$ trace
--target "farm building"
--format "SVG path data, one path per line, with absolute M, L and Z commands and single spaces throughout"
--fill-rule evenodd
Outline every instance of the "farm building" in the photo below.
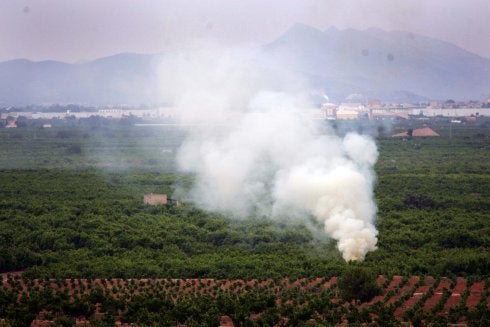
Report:
M 429 127 L 425 127 L 423 128 L 411 130 L 407 130 L 406 132 L 399 133 L 391 136 L 394 137 L 406 138 L 409 137 L 436 137 L 441 136 L 436 132 Z
M 168 202 L 168 198 L 166 194 L 155 194 L 151 193 L 149 194 L 145 194 L 144 197 L 144 203 L 150 205 L 166 205 Z
M 167 194 L 155 194 L 151 193 L 149 194 L 145 194 L 144 197 L 144 204 L 151 205 L 171 205 L 176 207 L 180 207 L 180 202 L 177 200 L 168 197 Z

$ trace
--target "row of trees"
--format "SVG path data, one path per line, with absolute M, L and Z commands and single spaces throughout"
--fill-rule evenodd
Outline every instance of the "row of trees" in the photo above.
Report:
M 10 277 L 0 288 L 0 316 L 10 325 L 28 325 L 36 317 L 55 321 L 58 325 L 71 326 L 77 317 L 84 317 L 97 326 L 101 325 L 114 326 L 115 321 L 145 325 L 174 326 L 179 323 L 191 326 L 216 326 L 221 316 L 229 316 L 238 326 L 271 326 L 275 325 L 294 326 L 312 325 L 319 326 L 343 323 L 357 324 L 368 323 L 377 326 L 397 326 L 402 321 L 409 321 L 416 325 L 445 325 L 466 320 L 471 325 L 479 325 L 490 317 L 487 303 L 490 287 L 490 279 L 475 284 L 469 279 L 458 304 L 451 306 L 448 314 L 444 312 L 445 305 L 452 293 L 458 291 L 444 280 L 443 295 L 431 306 L 426 306 L 440 288 L 441 279 L 426 278 L 380 279 L 376 282 L 375 277 L 358 265 L 351 265 L 336 283 L 334 279 L 273 279 L 248 281 L 238 280 L 183 280 L 177 279 L 111 280 L 109 285 L 99 280 L 28 280 Z M 479 283 L 483 291 L 476 305 L 467 304 L 471 289 Z M 428 290 L 420 297 L 416 297 L 413 292 L 428 284 Z M 414 296 L 420 300 L 414 304 L 407 305 Z M 376 301 L 370 302 L 375 295 L 380 295 Z

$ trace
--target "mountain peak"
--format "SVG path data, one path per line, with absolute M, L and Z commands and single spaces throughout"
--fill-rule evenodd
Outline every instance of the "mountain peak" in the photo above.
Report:
M 361 32 L 372 37 L 381 38 L 386 38 L 392 32 L 387 32 L 387 31 L 377 27 L 370 27 L 366 29 Z
M 404 99 L 410 94 L 431 99 L 457 98 L 462 99 L 480 99 L 487 93 L 490 86 L 487 76 L 490 69 L 490 60 L 485 60 L 450 43 L 413 33 L 400 31 L 388 31 L 375 27 L 363 30 L 351 29 L 339 29 L 333 26 L 322 32 L 312 27 L 301 24 L 296 24 L 281 37 L 265 48 L 279 58 L 277 62 L 310 76 L 314 84 L 324 88 L 333 98 L 340 99 L 356 90 L 373 97 Z
M 310 45 L 322 43 L 322 41 L 325 37 L 324 33 L 320 30 L 310 26 L 301 23 L 297 23 L 292 26 L 281 36 L 277 39 L 271 43 L 265 46 L 265 48 L 270 48 L 282 47 L 286 45 L 291 46 L 295 46 L 299 48 L 306 47 L 310 46 Z
M 285 32 L 280 38 L 281 39 L 285 39 L 283 38 L 289 39 L 294 38 L 292 39 L 301 38 L 315 38 L 322 37 L 323 34 L 321 30 L 315 28 L 301 23 L 296 23 Z
M 386 31 L 378 27 L 377 27 L 371 26 L 373 27 L 370 27 L 364 30 L 367 32 L 370 33 L 386 33 Z
M 288 30 L 288 31 L 292 31 L 307 32 L 321 32 L 320 30 L 314 27 L 301 23 L 294 23 Z
M 338 28 L 334 26 L 331 26 L 327 28 L 324 32 L 325 33 L 334 32 L 338 32 L 339 30 Z

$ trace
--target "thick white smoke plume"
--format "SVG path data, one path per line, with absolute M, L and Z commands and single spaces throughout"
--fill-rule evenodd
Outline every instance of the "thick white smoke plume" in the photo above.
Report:
M 325 233 L 337 241 L 337 246 L 345 260 L 364 260 L 366 253 L 376 249 L 377 231 L 374 225 L 376 206 L 373 200 L 374 166 L 378 155 L 375 144 L 370 138 L 356 134 L 349 134 L 342 139 L 324 125 L 321 130 L 310 116 L 314 110 L 308 100 L 307 87 L 298 76 L 293 76 L 284 70 L 270 68 L 271 61 L 255 54 L 206 47 L 167 59 L 162 67 L 164 95 L 173 101 L 182 123 L 190 126 L 188 136 L 178 153 L 178 165 L 181 170 L 195 174 L 196 178 L 190 197 L 197 205 L 209 211 L 215 211 L 237 217 L 246 217 L 250 215 L 263 215 L 278 219 L 311 215 L 324 226 Z

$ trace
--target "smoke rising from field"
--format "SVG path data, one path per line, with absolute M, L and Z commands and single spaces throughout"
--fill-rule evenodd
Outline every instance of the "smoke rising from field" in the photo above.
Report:
M 376 249 L 377 233 L 374 224 L 377 209 L 373 199 L 374 168 L 378 153 L 373 139 L 356 134 L 348 134 L 343 138 L 336 135 L 332 129 L 324 126 L 320 129 L 311 116 L 315 109 L 309 98 L 309 87 L 301 78 L 281 70 L 276 62 L 272 65 L 271 59 L 241 50 L 227 50 L 207 46 L 174 56 L 161 66 L 163 91 L 166 98 L 171 99 L 182 123 L 190 126 L 188 136 L 179 150 L 177 159 L 179 170 L 195 174 L 195 181 L 189 196 L 194 203 L 205 210 L 222 213 L 232 217 L 265 216 L 275 219 L 287 219 L 312 216 L 323 226 L 326 234 L 337 241 L 337 246 L 345 260 L 364 260 L 366 253 Z

